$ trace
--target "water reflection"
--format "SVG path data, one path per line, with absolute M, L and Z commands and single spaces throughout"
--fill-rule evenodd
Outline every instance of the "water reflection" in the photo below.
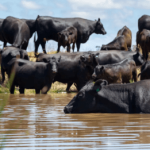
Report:
M 64 114 L 63 111 L 64 106 L 70 101 L 75 94 L 53 94 L 51 95 L 29 95 L 31 96 L 23 95 L 10 95 L 7 97 L 7 102 L 0 119 L 0 133 L 3 138 L 1 138 L 0 142 L 3 143 L 4 149 L 12 150 L 13 149 L 67 149 L 89 149 L 91 148 L 98 149 L 149 149 L 150 147 L 150 119 L 150 115 L 146 114 L 84 114 Z M 6 99 L 3 95 L 0 95 L 0 99 Z

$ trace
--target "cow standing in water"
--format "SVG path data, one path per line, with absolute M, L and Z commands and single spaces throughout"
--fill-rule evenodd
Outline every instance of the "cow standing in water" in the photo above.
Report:
M 17 18 L 15 18 L 10 16 L 5 19 L 4 20 L 2 24 L 2 29 L 4 40 L 4 47 L 6 46 L 7 42 L 11 44 L 13 44 L 11 45 L 17 48 L 25 49 L 26 51 L 30 37 L 30 30 L 28 26 L 24 21 Z
M 102 50 L 123 50 L 127 51 L 131 49 L 132 41 L 132 33 L 130 29 L 128 27 L 124 26 L 123 28 L 118 31 L 117 36 L 113 41 L 105 45 L 102 45 L 101 51 Z
M 82 43 L 86 43 L 90 36 L 90 35 L 94 33 L 99 34 L 106 34 L 106 32 L 104 28 L 102 22 L 101 24 L 100 18 L 96 21 L 86 20 L 88 19 L 76 18 L 57 18 L 46 16 L 38 16 L 36 20 L 36 29 L 38 36 L 37 42 L 36 40 L 35 43 L 35 54 L 36 54 L 40 43 L 42 47 L 44 53 L 46 53 L 45 45 L 47 40 L 53 40 L 58 42 L 58 33 L 65 29 L 66 28 L 72 26 L 76 28 L 78 33 L 76 44 L 77 46 L 77 51 L 79 51 L 81 42 Z

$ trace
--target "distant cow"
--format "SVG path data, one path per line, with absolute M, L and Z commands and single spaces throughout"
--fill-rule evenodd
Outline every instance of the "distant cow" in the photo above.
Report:
M 121 62 L 115 64 L 103 65 L 104 66 L 99 65 L 95 67 L 93 75 L 92 74 L 93 79 L 103 79 L 107 80 L 109 84 L 114 83 L 130 83 L 130 80 L 134 80 L 134 82 L 137 82 L 137 76 L 136 65 L 134 61 L 132 60 L 131 60 L 126 59 Z
M 65 48 L 67 45 L 67 52 L 70 52 L 70 44 L 74 43 L 73 44 L 72 48 L 74 53 L 75 44 L 77 40 L 77 29 L 73 27 L 67 27 L 67 28 L 58 33 L 58 47 L 57 52 L 61 51 L 60 50 L 60 46 L 63 46 Z
M 148 53 L 150 52 L 150 30 L 144 29 L 140 32 L 138 30 L 136 39 L 137 45 L 138 46 L 139 44 L 142 49 L 143 56 L 147 61 L 148 57 Z
M 150 79 L 150 61 L 146 61 L 142 66 L 141 69 L 141 73 L 137 76 L 140 76 L 140 80 Z
M 10 17 L 10 16 L 5 19 L 4 20 L 2 24 L 2 29 L 4 40 L 4 47 L 6 46 L 7 42 L 11 44 L 13 44 L 11 45 L 17 48 L 25 49 L 26 51 L 30 37 L 30 30 L 27 24 L 22 20 L 12 17 Z
M 12 79 L 12 81 L 10 91 L 11 95 L 12 93 L 13 95 L 15 86 L 19 86 L 19 88 L 20 94 L 24 94 L 24 89 L 35 89 L 37 95 L 38 93 L 39 95 L 40 91 L 40 89 L 42 94 L 46 94 L 49 90 L 53 81 L 55 74 L 56 76 L 57 70 L 57 64 L 59 60 L 55 60 L 57 59 L 55 57 L 51 57 L 53 58 L 50 58 L 48 63 L 38 62 L 32 62 L 27 60 L 19 59 L 12 59 L 9 63 L 10 67 L 12 68 L 11 73 L 8 74 L 9 78 L 11 78 L 11 75 L 15 77 Z
M 78 33 L 77 38 L 76 44 L 77 46 L 77 51 L 79 51 L 81 42 L 82 43 L 86 43 L 92 33 L 101 34 L 106 34 L 106 32 L 104 28 L 102 22 L 101 24 L 100 18 L 96 21 L 86 20 L 88 19 L 76 18 L 57 18 L 46 16 L 38 16 L 36 20 L 36 29 L 38 36 L 38 38 L 36 42 L 35 43 L 35 54 L 36 54 L 40 43 L 42 47 L 44 53 L 46 53 L 45 46 L 47 40 L 53 40 L 58 42 L 58 34 L 56 33 L 60 32 L 68 27 L 72 26 L 76 28 Z
M 124 26 L 123 28 L 118 31 L 117 36 L 114 40 L 106 45 L 102 45 L 101 51 L 102 50 L 124 50 L 129 51 L 127 50 L 131 49 L 132 39 L 132 33 L 130 29 L 128 27 Z
M 29 60 L 29 58 L 26 50 L 19 49 L 14 47 L 6 47 L 5 49 L 0 51 L 1 55 L 1 69 L 2 79 L 2 83 L 4 82 L 5 78 L 5 72 L 8 74 L 11 70 L 10 66 L 8 65 L 9 61 L 10 61 L 14 58 L 20 58 L 24 59 Z

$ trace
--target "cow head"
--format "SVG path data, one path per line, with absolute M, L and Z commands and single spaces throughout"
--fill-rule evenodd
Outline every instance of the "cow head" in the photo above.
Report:
M 80 59 L 83 64 L 87 66 L 94 67 L 98 64 L 97 61 L 98 60 L 94 58 L 97 57 L 98 57 L 99 53 L 95 54 L 93 54 L 89 52 L 87 53 L 83 54 L 85 55 L 80 56 Z
M 92 75 L 92 78 L 95 79 L 102 78 L 102 77 L 104 73 L 104 66 L 99 65 L 95 67 L 94 72 Z
M 61 55 L 57 60 L 54 56 L 48 59 L 48 60 L 45 58 L 44 57 L 43 61 L 48 63 L 48 68 L 50 68 L 50 71 L 54 74 L 58 73 L 57 72 L 58 63 L 59 63 L 61 59 Z
M 100 19 L 99 17 L 97 22 L 96 20 L 95 33 L 97 34 L 101 34 L 105 35 L 106 33 L 105 29 L 104 29 L 103 25 L 100 20 Z
M 58 40 L 62 42 L 60 43 L 65 46 L 68 42 L 69 34 L 68 32 L 62 32 L 64 31 L 58 33 Z
M 95 83 L 94 85 L 93 81 L 89 81 L 79 92 L 69 103 L 69 104 L 65 106 L 64 111 L 66 113 L 85 113 L 96 112 L 100 112 L 98 105 L 97 99 L 96 98 L 97 94 L 101 91 L 102 87 L 108 85 L 107 81 L 105 80 L 99 80 L 95 82 Z

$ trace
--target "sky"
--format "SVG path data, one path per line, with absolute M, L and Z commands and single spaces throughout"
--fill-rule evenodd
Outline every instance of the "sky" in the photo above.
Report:
M 121 0 L 41 0 L 4 0 L 0 0 L 0 18 L 4 19 L 8 16 L 12 16 L 17 18 L 32 19 L 36 19 L 37 15 L 44 16 L 48 16 L 66 18 L 80 17 L 85 19 L 96 20 L 100 18 L 103 25 L 107 33 L 106 35 L 96 34 L 92 34 L 89 39 L 85 44 L 81 44 L 80 51 L 97 50 L 96 46 L 101 46 L 102 44 L 106 44 L 112 41 L 116 37 L 117 33 L 122 27 L 126 25 L 132 32 L 132 45 L 136 45 L 136 33 L 138 30 L 138 20 L 143 14 L 149 15 L 150 4 L 150 0 L 125 0 L 127 1 Z M 51 40 L 46 43 L 46 49 L 53 50 L 57 50 L 57 43 Z M 34 51 L 33 36 L 29 42 L 28 51 Z M 41 47 L 39 47 L 39 52 L 42 52 Z M 0 45 L 2 44 L 0 41 Z M 75 50 L 76 52 L 76 47 Z

